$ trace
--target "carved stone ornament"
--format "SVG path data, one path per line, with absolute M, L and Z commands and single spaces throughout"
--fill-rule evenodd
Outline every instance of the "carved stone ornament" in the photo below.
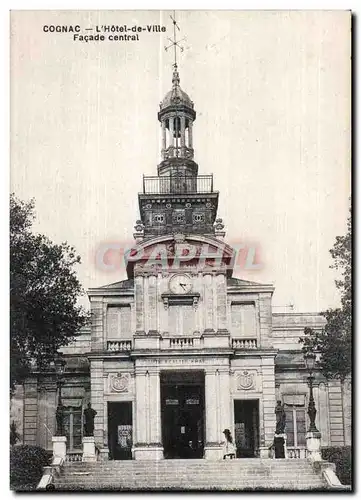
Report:
M 109 374 L 108 380 L 109 384 L 109 392 L 115 392 L 120 393 L 129 392 L 130 380 L 130 374 L 128 373 L 117 373 L 115 374 Z
M 254 388 L 255 386 L 255 373 L 247 370 L 245 370 L 237 374 L 237 390 L 249 390 Z
M 182 233 L 175 233 L 174 235 L 174 239 L 176 243 L 183 243 L 185 240 L 185 235 Z

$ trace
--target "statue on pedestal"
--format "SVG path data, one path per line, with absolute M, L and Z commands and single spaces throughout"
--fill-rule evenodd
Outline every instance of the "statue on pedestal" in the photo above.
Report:
M 284 410 L 284 406 L 279 399 L 275 408 L 276 420 L 276 430 L 275 434 L 284 434 L 285 430 L 286 422 L 286 415 Z
M 275 458 L 285 458 L 285 440 L 286 436 L 285 434 L 286 420 L 286 416 L 284 406 L 279 399 L 275 408 L 276 420 L 276 428 L 273 445 Z
M 94 420 L 97 413 L 94 409 L 91 408 L 91 403 L 88 403 L 88 405 L 87 409 L 85 409 L 83 413 L 84 417 L 84 436 L 88 437 L 93 436 L 94 436 Z

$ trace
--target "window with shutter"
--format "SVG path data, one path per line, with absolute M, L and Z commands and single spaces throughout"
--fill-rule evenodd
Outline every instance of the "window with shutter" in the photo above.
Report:
M 305 395 L 284 395 L 283 398 L 284 406 L 286 417 L 286 425 L 285 429 L 287 436 L 287 445 L 291 447 L 302 447 L 306 445 L 306 418 Z
M 172 334 L 176 336 L 188 336 L 193 334 L 195 327 L 195 315 L 193 306 L 189 305 L 178 304 L 176 305 L 169 305 L 169 329 Z
M 231 303 L 231 323 L 232 335 L 235 337 L 241 337 L 252 338 L 256 337 L 257 332 L 256 317 L 256 311 L 254 303 Z
M 64 432 L 67 439 L 67 449 L 70 451 L 82 449 L 82 412 L 81 407 L 64 407 Z
M 107 338 L 111 340 L 125 339 L 129 339 L 131 336 L 131 307 L 128 305 L 120 306 L 109 306 L 107 310 Z

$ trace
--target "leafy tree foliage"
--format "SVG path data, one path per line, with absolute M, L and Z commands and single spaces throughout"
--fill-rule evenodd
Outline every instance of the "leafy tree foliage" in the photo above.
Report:
M 351 372 L 352 364 L 352 276 L 351 272 L 352 264 L 352 237 L 351 232 L 352 226 L 350 210 L 347 226 L 347 234 L 344 236 L 338 236 L 334 245 L 330 252 L 334 260 L 334 264 L 331 267 L 341 272 L 341 278 L 335 281 L 336 286 L 340 293 L 341 299 L 341 307 L 334 309 L 329 309 L 321 313 L 327 321 L 323 331 L 316 331 L 310 328 L 305 328 L 305 336 L 299 340 L 303 345 L 303 351 L 305 352 L 318 350 L 320 354 L 319 366 L 323 374 L 328 378 L 337 378 L 343 381 L 347 375 Z
M 88 321 L 88 315 L 82 307 L 77 305 L 77 298 L 84 292 L 77 278 L 74 266 L 80 263 L 80 257 L 75 253 L 75 249 L 66 243 L 54 244 L 46 236 L 32 233 L 32 226 L 34 219 L 34 201 L 24 202 L 18 199 L 12 194 L 10 198 L 10 352 L 11 356 L 10 375 L 11 389 L 17 383 L 21 383 L 35 365 L 43 367 L 53 360 L 59 348 L 68 344 Z

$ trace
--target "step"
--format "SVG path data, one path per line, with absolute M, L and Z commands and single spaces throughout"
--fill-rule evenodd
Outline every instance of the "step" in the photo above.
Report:
M 55 479 L 54 484 L 57 490 L 82 490 L 94 491 L 98 490 L 129 491 L 135 490 L 158 491 L 175 490 L 180 491 L 195 490 L 221 490 L 225 491 L 248 490 L 276 490 L 285 489 L 289 490 L 328 489 L 322 479 L 313 469 L 311 464 L 305 460 L 299 459 L 240 459 L 224 461 L 207 461 L 203 459 L 147 461 L 113 461 L 90 463 L 68 463 L 63 467 L 61 475 Z

